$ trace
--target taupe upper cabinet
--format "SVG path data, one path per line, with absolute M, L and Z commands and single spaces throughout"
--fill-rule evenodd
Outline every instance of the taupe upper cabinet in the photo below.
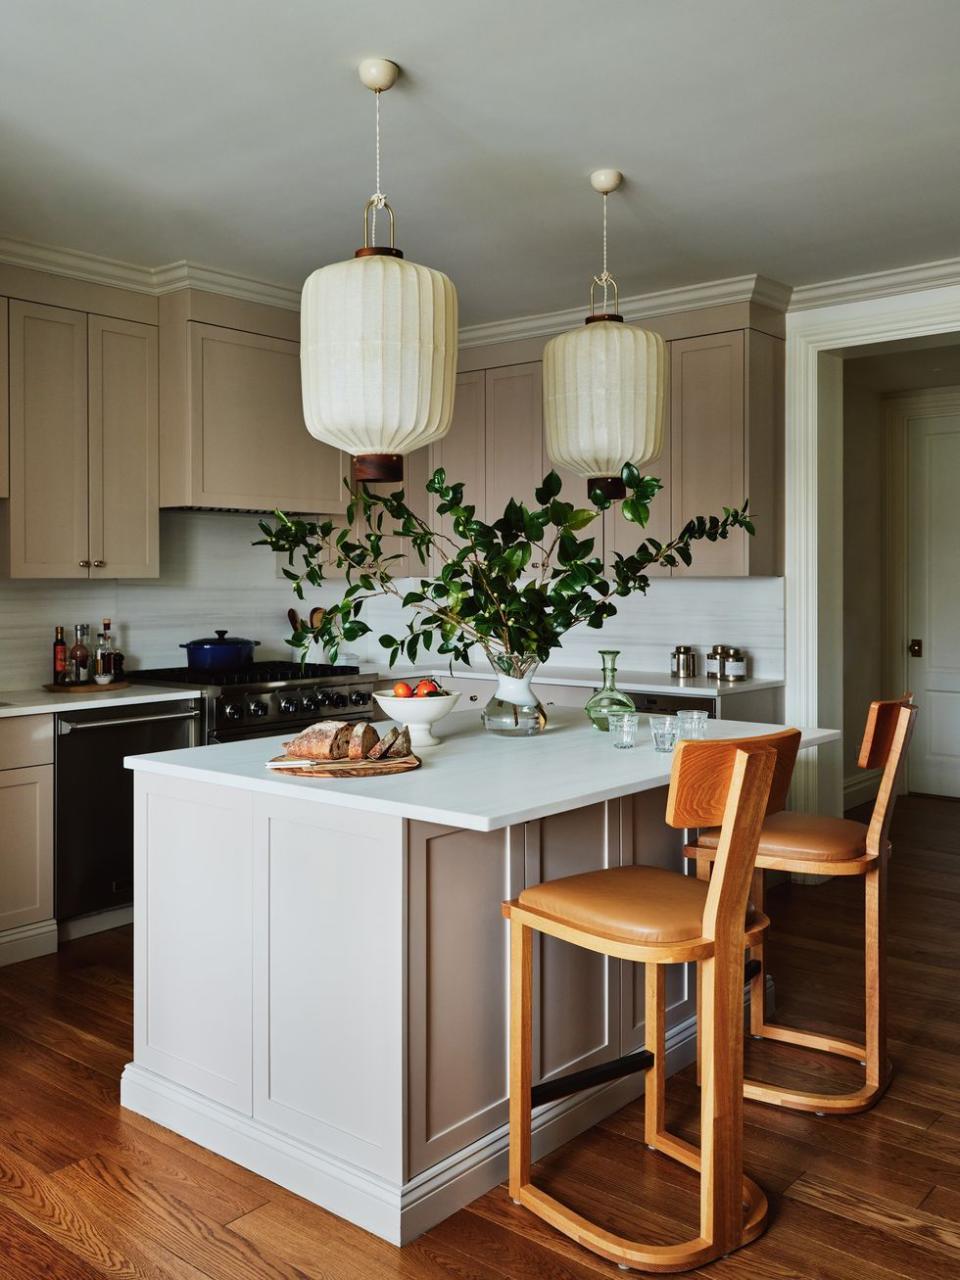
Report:
M 89 552 L 91 577 L 122 578 L 157 577 L 159 570 L 158 437 L 158 348 L 156 327 L 118 319 L 90 316 L 88 325 L 89 469 Z
M 87 316 L 82 312 L 14 301 L 10 305 L 10 494 L 6 534 L 8 571 L 12 577 L 41 578 L 88 578 L 90 567 L 88 514 L 89 504 L 87 414 Z
M 782 479 L 782 342 L 758 331 L 735 331 L 671 342 L 672 525 L 677 529 L 695 515 L 722 514 L 722 506 L 738 506 L 747 497 L 757 518 L 757 536 L 752 538 L 736 532 L 725 542 L 695 544 L 693 567 L 673 572 L 698 577 L 769 575 L 781 572 L 779 561 Z
M 430 448 L 430 470 L 444 469 L 448 483 L 464 482 L 464 500 L 476 507 L 478 517 L 484 520 L 486 511 L 485 416 L 486 374 L 481 370 L 462 373 L 457 376 L 453 419 L 448 434 Z M 452 527 L 449 516 L 436 520 L 438 529 L 449 536 Z
M 10 399 L 10 495 L 4 530 L 6 568 L 10 576 L 25 578 L 104 578 L 156 576 L 158 572 L 157 437 L 157 333 L 153 326 L 13 300 L 9 307 Z
M 485 415 L 486 520 L 492 521 L 498 518 L 511 497 L 529 506 L 535 503 L 534 492 L 543 477 L 542 368 L 540 361 L 486 370 Z
M 0 500 L 9 496 L 9 369 L 8 346 L 8 300 L 0 297 Z
M 610 565 L 616 552 L 627 555 L 635 551 L 640 543 L 650 536 L 665 544 L 675 532 L 672 507 L 671 460 L 671 425 L 669 383 L 669 374 L 664 401 L 663 446 L 660 455 L 642 468 L 644 474 L 653 475 L 660 479 L 663 486 L 650 505 L 650 519 L 645 528 L 628 521 L 622 515 L 621 503 L 615 503 L 604 513 L 602 530 L 605 562 Z M 671 577 L 671 568 L 653 565 L 648 570 L 648 577 Z M 600 524 L 596 521 L 591 530 L 596 529 L 599 548 Z M 579 497 L 576 505 L 589 505 Z M 580 480 L 582 488 L 586 489 L 586 481 Z
M 343 481 L 350 459 L 310 437 L 303 419 L 298 342 L 192 320 L 185 323 L 186 367 L 165 369 L 161 408 L 163 467 L 161 505 L 334 514 L 345 512 L 348 496 Z

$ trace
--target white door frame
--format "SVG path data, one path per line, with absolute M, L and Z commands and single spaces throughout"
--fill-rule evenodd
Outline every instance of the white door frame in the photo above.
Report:
M 837 485 L 834 471 L 842 439 L 842 403 L 838 403 L 837 357 L 844 348 L 960 330 L 960 286 L 952 285 L 788 312 L 786 318 L 785 581 L 785 717 L 788 724 L 836 727 L 842 704 L 842 646 L 837 649 L 837 637 L 842 638 L 842 596 L 830 571 L 842 557 L 842 486 Z M 809 811 L 837 812 L 842 802 L 842 765 L 840 753 L 814 749 L 798 757 L 792 796 L 796 808 Z M 878 620 L 878 633 L 888 620 Z

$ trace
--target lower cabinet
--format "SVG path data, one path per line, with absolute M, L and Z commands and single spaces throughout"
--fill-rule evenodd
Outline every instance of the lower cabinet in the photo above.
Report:
M 4 932 L 52 919 L 54 913 L 53 892 L 53 718 L 47 714 L 0 719 L 0 916 L 0 963 L 27 958 L 24 952 L 5 946 Z

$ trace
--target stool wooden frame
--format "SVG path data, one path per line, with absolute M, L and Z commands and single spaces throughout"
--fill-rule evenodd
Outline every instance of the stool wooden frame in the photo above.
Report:
M 761 915 L 745 937 L 744 924 L 757 844 L 777 760 L 776 746 L 788 739 L 796 752 L 790 733 L 733 742 L 681 742 L 675 753 L 665 820 L 675 828 L 721 825 L 720 843 L 703 914 L 701 936 L 673 943 L 640 943 L 600 933 L 523 906 L 521 898 L 502 905 L 511 932 L 510 1109 L 509 1192 L 513 1199 L 584 1247 L 626 1268 L 671 1273 L 696 1267 L 749 1243 L 766 1229 L 767 1200 L 762 1190 L 742 1173 L 743 952 L 745 944 L 756 946 L 768 921 Z M 645 1138 L 648 1146 L 701 1173 L 699 1235 L 681 1243 L 660 1246 L 633 1241 L 598 1227 L 531 1183 L 532 986 L 534 930 L 607 956 L 646 964 L 645 1044 L 652 1057 L 645 1092 Z M 664 964 L 694 961 L 702 974 L 704 1087 L 702 1093 L 700 1150 L 666 1131 L 664 1116 L 665 1056 L 665 1009 Z
M 892 1068 L 887 1055 L 886 1006 L 886 895 L 887 865 L 890 854 L 889 830 L 899 779 L 918 712 L 908 693 L 903 699 L 871 703 L 858 760 L 861 769 L 882 769 L 879 790 L 867 830 L 864 855 L 845 861 L 795 857 L 765 852 L 762 831 L 751 898 L 758 911 L 764 908 L 764 871 L 773 870 L 832 876 L 862 876 L 865 892 L 865 1031 L 863 1043 L 782 1026 L 766 1021 L 764 946 L 762 937 L 749 944 L 750 959 L 756 961 L 750 985 L 750 1031 L 753 1038 L 772 1040 L 855 1060 L 865 1067 L 864 1086 L 847 1093 L 824 1093 L 791 1089 L 745 1078 L 745 1098 L 799 1111 L 821 1114 L 854 1114 L 871 1108 L 890 1083 Z M 698 878 L 709 879 L 714 851 L 688 846 L 686 856 L 696 858 Z

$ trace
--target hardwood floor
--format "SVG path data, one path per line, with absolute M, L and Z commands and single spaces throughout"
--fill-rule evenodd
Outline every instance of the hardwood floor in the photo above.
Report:
M 622 1273 L 553 1232 L 497 1188 L 401 1252 L 265 1181 L 118 1107 L 118 1076 L 130 1056 L 131 934 L 121 930 L 65 945 L 60 954 L 0 970 L 0 1277 L 4 1280 L 293 1280 L 589 1280 Z M 953 1280 L 960 1270 L 960 803 L 909 797 L 896 811 L 890 895 L 890 1026 L 896 1073 L 890 1090 L 874 1110 L 861 1116 L 816 1118 L 746 1103 L 746 1168 L 771 1196 L 771 1229 L 754 1245 L 693 1274 L 715 1277 L 820 1280 Z M 769 967 L 777 983 L 779 1020 L 848 1036 L 862 1023 L 862 883 L 851 879 L 770 894 Z M 642 1102 L 630 1106 L 534 1168 L 538 1183 L 612 1229 L 663 1242 L 679 1238 L 696 1222 L 697 1186 L 691 1173 L 646 1151 Z M 854 1067 L 770 1043 L 750 1048 L 750 1072 L 820 1088 L 829 1077 L 840 1090 Z M 697 1094 L 690 1071 L 668 1082 L 668 1125 L 683 1136 L 697 1137 Z

